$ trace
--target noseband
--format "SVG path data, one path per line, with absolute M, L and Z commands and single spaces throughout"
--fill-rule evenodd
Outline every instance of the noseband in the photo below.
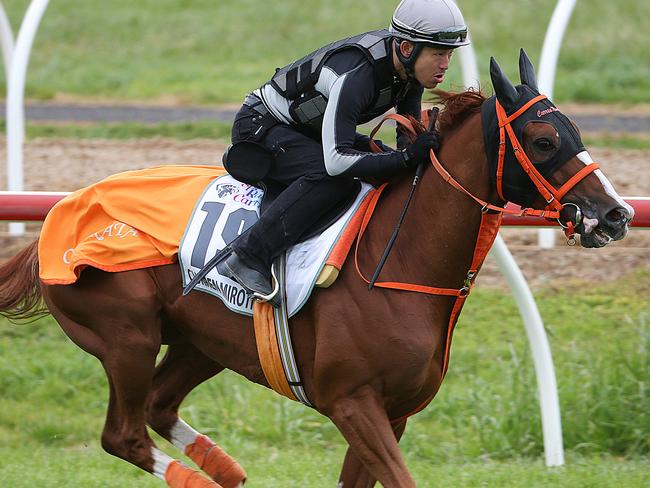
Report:
M 555 219 L 564 230 L 569 244 L 575 244 L 575 228 L 582 223 L 582 213 L 578 205 L 571 203 L 561 204 L 561 199 L 584 178 L 600 167 L 597 163 L 591 163 L 579 171 L 558 189 L 548 182 L 534 166 L 523 149 L 513 130 L 511 123 L 524 113 L 536 103 L 548 97 L 544 95 L 539 95 L 530 100 L 509 117 L 500 103 L 496 99 L 496 111 L 499 128 L 499 147 L 496 180 L 497 193 L 502 200 L 507 201 L 503 194 L 503 168 L 506 150 L 506 134 L 507 134 L 515 156 L 520 165 L 547 203 L 544 210 L 524 209 L 526 215 L 535 215 L 550 219 Z M 574 221 L 562 222 L 560 215 L 565 206 L 572 206 L 576 208 L 576 213 Z

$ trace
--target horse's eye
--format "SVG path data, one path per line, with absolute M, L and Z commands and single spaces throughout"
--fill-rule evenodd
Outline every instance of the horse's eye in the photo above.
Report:
M 555 149 L 555 146 L 551 140 L 547 138 L 539 138 L 534 141 L 534 143 L 537 149 L 547 152 Z

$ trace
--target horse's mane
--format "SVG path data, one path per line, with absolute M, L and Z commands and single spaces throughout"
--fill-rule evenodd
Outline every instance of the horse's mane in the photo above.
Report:
M 438 117 L 439 131 L 442 137 L 456 128 L 467 119 L 470 115 L 478 113 L 486 99 L 480 90 L 471 88 L 466 91 L 458 93 L 454 93 L 438 90 L 434 92 L 435 96 L 434 103 L 443 105 Z

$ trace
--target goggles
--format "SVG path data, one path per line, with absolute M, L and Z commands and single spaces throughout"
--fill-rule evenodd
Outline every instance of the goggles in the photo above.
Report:
M 455 45 L 467 42 L 466 41 L 468 32 L 466 26 L 455 30 L 440 31 L 432 33 L 424 33 L 407 27 L 403 25 L 399 25 L 393 20 L 391 24 L 394 31 L 408 36 L 421 42 L 430 42 L 436 44 L 446 44 Z

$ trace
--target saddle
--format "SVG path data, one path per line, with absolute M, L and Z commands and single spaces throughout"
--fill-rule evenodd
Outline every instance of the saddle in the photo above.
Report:
M 232 310 L 245 315 L 253 315 L 252 300 L 241 286 L 227 276 L 222 276 L 212 264 L 216 257 L 228 252 L 229 244 L 254 224 L 265 206 L 270 205 L 280 192 L 278 187 L 267 187 L 263 189 L 240 182 L 228 174 L 211 182 L 196 203 L 179 247 L 178 255 L 185 289 L 192 288 L 217 296 Z M 351 245 L 352 241 L 344 231 L 354 219 L 357 212 L 365 203 L 366 197 L 372 186 L 358 181 L 354 192 L 344 201 L 304 232 L 299 241 L 281 255 L 286 264 L 286 273 L 278 271 L 282 268 L 275 262 L 276 279 L 286 281 L 283 295 L 287 302 L 288 314 L 293 315 L 304 305 L 314 286 L 327 286 L 334 281 Z M 346 251 L 334 250 L 338 241 L 345 241 Z M 328 264 L 335 264 L 336 268 L 327 268 L 324 276 L 318 277 Z

